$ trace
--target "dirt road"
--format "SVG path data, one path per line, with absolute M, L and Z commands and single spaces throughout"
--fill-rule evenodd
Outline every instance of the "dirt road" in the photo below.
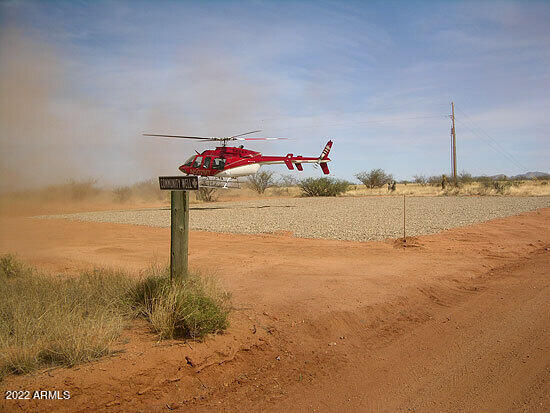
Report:
M 454 306 L 452 302 L 441 302 L 439 311 L 431 311 L 429 321 L 374 351 L 349 352 L 346 368 L 332 372 L 328 378 L 298 392 L 292 392 L 284 402 L 274 407 L 274 412 L 287 409 L 337 411 L 343 407 L 351 411 L 545 411 L 550 407 L 550 329 L 549 253 L 536 253 L 521 262 L 501 268 L 490 275 L 498 280 L 483 280 L 470 290 L 469 297 Z M 316 394 L 314 402 L 303 394 Z M 359 342 L 355 349 L 362 349 Z
M 190 264 L 219 276 L 233 293 L 234 309 L 231 328 L 226 334 L 210 338 L 205 343 L 158 342 L 139 324 L 126 332 L 120 346 L 124 353 L 91 364 L 5 379 L 0 389 L 54 389 L 71 390 L 70 401 L 0 401 L 0 406 L 7 410 L 128 411 L 213 410 L 236 411 L 368 411 L 547 411 L 550 405 L 550 208 L 409 240 L 405 246 L 399 241 L 357 243 L 344 241 L 299 239 L 284 235 L 238 235 L 192 232 Z M 123 225 L 12 218 L 1 219 L 0 252 L 14 252 L 47 269 L 68 272 L 95 265 L 121 266 L 134 271 L 168 257 L 169 229 Z

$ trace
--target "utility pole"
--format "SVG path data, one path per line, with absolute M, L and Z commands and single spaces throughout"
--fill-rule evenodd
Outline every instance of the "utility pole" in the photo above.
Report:
M 452 149 L 452 158 L 451 163 L 454 183 L 456 187 L 457 185 L 457 171 L 456 146 L 456 142 L 455 123 L 454 106 L 454 102 L 451 102 L 451 107 L 452 115 L 451 113 L 452 125 L 451 129 Z

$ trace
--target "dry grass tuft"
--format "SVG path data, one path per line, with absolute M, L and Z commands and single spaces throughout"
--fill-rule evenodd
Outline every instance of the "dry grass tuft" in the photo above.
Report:
M 17 261 L 12 255 L 0 256 L 0 379 L 7 374 L 22 374 L 41 368 L 60 365 L 69 366 L 93 360 L 110 353 L 123 328 L 135 317 L 145 317 L 161 338 L 202 338 L 207 334 L 223 331 L 228 326 L 229 296 L 221 290 L 215 280 L 191 275 L 181 282 L 171 285 L 165 271 L 153 270 L 139 281 L 119 271 L 105 270 L 86 271 L 74 278 L 56 277 L 41 274 Z
M 203 277 L 193 274 L 181 279 L 177 279 L 171 284 L 168 277 L 164 274 L 151 274 L 139 282 L 134 291 L 134 299 L 140 312 L 149 320 L 154 330 L 162 338 L 182 338 L 203 339 L 207 334 L 221 332 L 227 328 L 230 308 L 230 295 L 222 289 L 216 279 L 212 277 Z

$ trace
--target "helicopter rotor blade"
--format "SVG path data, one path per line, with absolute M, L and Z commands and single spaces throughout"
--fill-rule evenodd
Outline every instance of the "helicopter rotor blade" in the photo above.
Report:
M 224 142 L 236 140 L 251 140 L 249 141 L 258 140 L 282 140 L 290 138 L 270 137 L 241 137 L 247 135 L 258 132 L 262 132 L 259 130 L 228 137 L 208 137 L 190 136 L 178 135 L 156 134 L 141 134 L 144 136 L 158 137 L 173 138 L 178 138 L 187 139 L 200 140 L 204 142 L 211 141 L 219 141 Z
M 213 140 L 222 140 L 225 138 L 209 137 L 205 137 L 189 136 L 175 135 L 155 134 L 141 134 L 144 136 L 160 137 L 177 138 L 191 139 L 202 140 L 212 141 Z
M 231 139 L 254 133 L 261 132 L 261 130 L 254 130 L 256 131 L 252 131 L 235 135 L 228 137 L 228 139 Z
M 234 140 L 273 140 L 285 140 L 290 138 L 274 137 L 260 137 L 256 138 L 252 137 L 248 137 L 250 138 L 234 138 Z

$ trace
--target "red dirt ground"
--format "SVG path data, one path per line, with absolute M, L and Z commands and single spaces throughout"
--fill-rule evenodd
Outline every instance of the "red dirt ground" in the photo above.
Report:
M 285 235 L 238 235 L 192 232 L 190 236 L 190 263 L 202 271 L 218 275 L 233 295 L 234 310 L 229 331 L 201 342 L 156 341 L 145 325 L 137 325 L 124 332 L 118 355 L 69 369 L 61 368 L 5 379 L 0 385 L 0 390 L 70 390 L 69 401 L 0 401 L 0 409 L 15 411 L 247 411 L 546 411 L 550 410 L 550 208 L 411 240 L 405 244 L 392 240 L 368 243 L 298 239 Z M 137 273 L 155 261 L 163 263 L 169 259 L 169 229 L 4 216 L 0 221 L 0 253 L 12 252 L 42 268 L 67 273 L 89 266 L 121 267 Z

